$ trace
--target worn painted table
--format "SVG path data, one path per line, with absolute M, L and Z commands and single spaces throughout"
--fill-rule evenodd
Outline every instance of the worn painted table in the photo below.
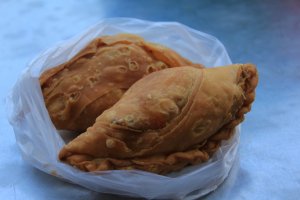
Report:
M 300 191 L 300 111 L 300 1 L 282 1 L 278 0 L 270 1 L 239 1 L 235 0 L 223 1 L 196 0 L 184 1 L 161 1 L 157 0 L 147 1 L 98 0 L 78 1 L 50 1 L 22 0 L 18 1 L 1 0 L 0 5 L 0 153 L 0 199 L 13 199 L 31 200 L 40 199 L 124 199 L 124 197 L 100 194 L 81 187 L 63 182 L 32 167 L 22 160 L 15 142 L 13 131 L 6 118 L 5 103 L 5 98 L 27 63 L 36 55 L 61 40 L 66 39 L 80 32 L 100 19 L 106 17 L 132 17 L 156 21 L 177 21 L 199 30 L 216 36 L 226 47 L 233 62 L 238 63 L 253 62 L 259 67 L 260 79 L 256 101 L 251 112 L 243 124 L 239 154 L 239 160 L 224 183 L 217 190 L 202 198 L 207 200 L 222 199 L 274 199 L 299 199 Z

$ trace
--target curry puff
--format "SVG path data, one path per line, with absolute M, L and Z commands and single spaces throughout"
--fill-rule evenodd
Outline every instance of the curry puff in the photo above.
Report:
M 120 35 L 106 36 L 95 39 L 91 42 L 72 59 L 43 73 L 40 78 L 40 82 L 46 106 L 52 121 L 57 129 L 63 129 L 78 132 L 83 132 L 94 123 L 96 118 L 105 110 L 109 108 L 116 103 L 131 85 L 144 76 L 152 72 L 167 68 L 187 65 L 191 65 L 201 68 L 201 65 L 195 64 L 184 58 L 172 50 L 163 46 L 145 41 L 144 39 L 136 35 L 128 34 L 118 34 Z
M 179 170 L 186 166 L 207 161 L 219 147 L 222 140 L 230 138 L 235 127 L 243 121 L 245 113 L 249 112 L 255 97 L 255 90 L 258 80 L 256 68 L 251 64 L 236 64 L 228 66 L 212 68 L 197 68 L 188 66 L 166 69 L 149 74 L 136 82 L 128 89 L 118 102 L 97 117 L 96 122 L 83 133 L 64 146 L 59 154 L 59 159 L 83 171 L 91 171 L 123 169 L 137 169 L 162 174 Z

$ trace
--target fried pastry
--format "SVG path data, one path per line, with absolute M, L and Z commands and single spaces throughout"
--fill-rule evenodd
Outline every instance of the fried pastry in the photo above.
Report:
M 176 67 L 186 65 L 191 65 L 202 68 L 200 64 L 194 64 L 170 49 L 157 44 L 147 42 L 137 35 L 127 34 L 120 34 L 118 35 L 101 37 L 94 40 L 69 61 L 51 69 L 43 73 L 40 78 L 40 82 L 46 106 L 52 121 L 57 129 L 63 129 L 78 132 L 83 132 L 94 123 L 96 118 L 105 110 L 110 107 L 119 100 L 126 90 L 135 82 L 147 74 L 152 72 L 171 67 Z
M 118 102 L 101 114 L 93 125 L 85 132 L 64 146 L 59 154 L 59 159 L 84 171 L 91 171 L 121 169 L 138 169 L 163 174 L 178 170 L 186 166 L 207 161 L 219 147 L 222 140 L 230 137 L 235 127 L 243 121 L 245 113 L 249 112 L 255 97 L 255 90 L 258 80 L 258 76 L 255 66 L 251 64 L 236 64 L 223 67 L 201 69 L 188 66 L 184 67 L 166 69 L 147 75 L 132 85 Z

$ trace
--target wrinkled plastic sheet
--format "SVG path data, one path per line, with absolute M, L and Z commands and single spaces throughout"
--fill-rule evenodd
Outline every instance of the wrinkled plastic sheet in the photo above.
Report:
M 93 39 L 100 36 L 122 33 L 130 33 L 137 34 L 149 41 L 162 44 L 173 49 L 185 57 L 197 63 L 201 63 L 208 67 L 232 64 L 225 48 L 216 38 L 202 32 L 194 30 L 184 25 L 174 22 L 152 22 L 126 18 L 114 18 L 103 20 L 80 35 L 58 44 L 41 54 L 28 65 L 15 85 L 8 99 L 9 120 L 13 127 L 17 143 L 25 160 L 38 169 L 69 182 L 77 184 L 94 191 L 136 197 L 167 199 L 196 199 L 216 189 L 227 176 L 235 160 L 239 141 L 240 126 L 236 128 L 234 136 L 229 141 L 223 141 L 222 146 L 208 162 L 184 168 L 183 170 L 164 176 L 137 170 L 120 170 L 96 172 L 83 172 L 59 161 L 57 155 L 65 143 L 61 133 L 57 131 L 51 121 L 45 106 L 39 83 L 39 76 L 45 70 L 65 62 L 71 58 Z

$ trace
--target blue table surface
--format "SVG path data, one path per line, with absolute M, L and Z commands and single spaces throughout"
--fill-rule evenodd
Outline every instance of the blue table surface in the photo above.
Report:
M 131 17 L 156 21 L 177 21 L 196 29 L 214 35 L 225 45 L 231 58 L 234 63 L 242 63 L 251 62 L 257 65 L 260 77 L 256 100 L 251 111 L 247 116 L 243 126 L 239 151 L 239 160 L 224 183 L 215 191 L 202 198 L 207 200 L 222 199 L 243 200 L 264 199 L 299 199 L 300 191 L 300 69 L 300 1 L 294 0 L 283 1 L 277 0 L 258 1 L 260 0 L 246 1 L 230 0 L 226 1 L 192 0 L 188 1 L 178 0 L 127 1 L 117 0 L 106 1 L 98 0 L 77 1 L 73 0 L 58 1 L 18 0 L 1 0 L 0 5 L 0 152 L 0 199 L 43 199 L 133 199 L 112 195 L 100 194 L 63 181 L 39 171 L 23 161 L 15 141 L 13 130 L 6 118 L 5 99 L 21 72 L 29 61 L 42 51 L 52 46 L 59 41 L 69 38 L 106 17 Z

